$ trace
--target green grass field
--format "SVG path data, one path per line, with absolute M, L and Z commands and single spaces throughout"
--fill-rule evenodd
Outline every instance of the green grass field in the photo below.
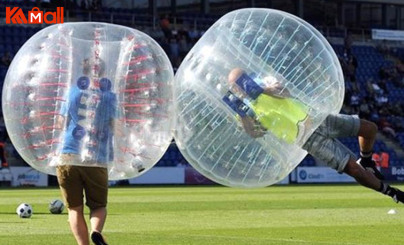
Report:
M 352 245 L 401 245 L 404 240 L 404 205 L 395 204 L 390 198 L 359 186 L 343 185 L 328 186 L 320 185 L 304 186 L 276 186 L 260 189 L 235 189 L 223 187 L 147 187 L 110 188 L 109 214 L 104 233 L 111 245 L 152 244 L 185 244 L 189 245 L 232 244 L 331 245 L 347 244 Z M 4 189 L 0 190 L 0 245 L 27 245 L 62 244 L 71 245 L 75 243 L 68 227 L 66 211 L 60 215 L 53 215 L 48 212 L 48 201 L 60 197 L 58 189 Z M 29 219 L 20 219 L 15 212 L 16 207 L 22 202 L 31 203 L 35 214 Z M 395 209 L 397 214 L 388 214 L 389 209 Z

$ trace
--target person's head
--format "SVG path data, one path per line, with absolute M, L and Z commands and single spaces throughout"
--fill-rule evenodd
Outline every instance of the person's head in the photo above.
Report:
M 88 58 L 85 58 L 82 62 L 82 64 L 83 74 L 87 76 L 95 75 L 99 77 L 100 77 L 104 76 L 105 70 L 105 62 L 100 58 L 96 60 Z

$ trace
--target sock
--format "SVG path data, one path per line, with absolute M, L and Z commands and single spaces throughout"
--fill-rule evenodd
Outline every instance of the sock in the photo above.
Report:
M 373 153 L 372 151 L 366 152 L 361 151 L 360 154 L 361 157 L 364 158 L 371 158 Z
M 381 185 L 379 191 L 380 192 L 384 194 L 392 197 L 396 194 L 396 190 L 389 185 L 382 182 L 381 181 Z
M 382 182 L 380 184 L 380 187 L 378 191 L 384 194 L 386 194 L 387 190 L 387 188 L 390 186 Z
M 362 161 L 360 162 L 367 163 L 371 163 L 372 161 L 372 156 L 373 152 L 372 151 L 366 152 L 362 152 L 361 150 L 360 154 Z

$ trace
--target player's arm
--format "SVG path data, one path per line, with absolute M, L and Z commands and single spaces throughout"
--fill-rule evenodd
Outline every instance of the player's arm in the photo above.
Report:
M 64 101 L 62 104 L 58 115 L 56 115 L 56 128 L 62 130 L 64 130 L 68 125 L 70 123 L 71 117 L 69 112 L 71 107 L 71 103 L 74 103 L 74 101 L 73 97 L 70 96 L 70 91 L 65 95 L 64 100 Z
M 250 136 L 255 138 L 260 137 L 262 137 L 265 133 L 265 128 L 263 128 L 259 122 L 255 119 L 256 116 L 252 109 L 236 96 L 230 91 L 228 91 L 228 93 L 223 97 L 223 101 L 235 112 L 238 114 L 239 118 L 241 118 L 241 122 L 244 129 Z
M 64 129 L 65 123 L 65 117 L 61 115 L 57 115 L 56 118 L 56 128 L 62 130 Z
M 275 97 L 284 98 L 290 96 L 290 94 L 286 87 L 284 87 L 276 77 L 270 76 L 264 77 L 263 79 L 254 78 L 246 74 L 243 70 L 239 69 L 235 69 L 237 73 L 236 75 L 230 75 L 229 81 L 231 85 L 235 83 L 242 93 L 246 94 L 250 98 L 254 100 L 257 99 L 260 94 L 264 94 Z M 257 83 L 257 79 L 260 81 Z
M 110 116 L 109 124 L 110 128 L 116 137 L 124 137 L 125 135 L 124 129 L 125 127 L 124 123 L 121 119 L 120 121 L 120 113 L 118 108 L 117 103 L 116 95 L 114 94 L 109 106 L 110 108 L 110 112 L 109 110 Z
M 116 138 L 117 137 L 124 137 L 125 135 L 125 126 L 123 122 L 117 118 L 115 118 L 110 121 L 110 127 Z
M 266 131 L 258 121 L 251 117 L 247 116 L 248 117 L 241 118 L 242 125 L 247 134 L 254 138 L 258 138 L 264 136 L 264 135 Z

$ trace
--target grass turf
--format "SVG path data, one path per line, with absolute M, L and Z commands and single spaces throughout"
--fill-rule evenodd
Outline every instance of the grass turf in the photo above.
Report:
M 223 187 L 150 187 L 110 188 L 108 212 L 109 213 L 104 233 L 111 245 L 151 244 L 217 245 L 230 244 L 330 245 L 399 245 L 404 241 L 404 206 L 393 202 L 390 198 L 359 186 L 343 185 L 326 186 L 322 185 L 301 185 L 299 186 L 275 186 L 259 189 L 235 189 Z M 0 245 L 76 244 L 68 227 L 66 210 L 62 215 L 50 215 L 47 205 L 53 198 L 60 198 L 59 189 L 6 189 L 0 190 Z M 20 219 L 15 213 L 16 206 L 21 202 L 31 203 L 35 214 L 29 219 Z M 395 209 L 397 214 L 388 214 L 389 209 Z

